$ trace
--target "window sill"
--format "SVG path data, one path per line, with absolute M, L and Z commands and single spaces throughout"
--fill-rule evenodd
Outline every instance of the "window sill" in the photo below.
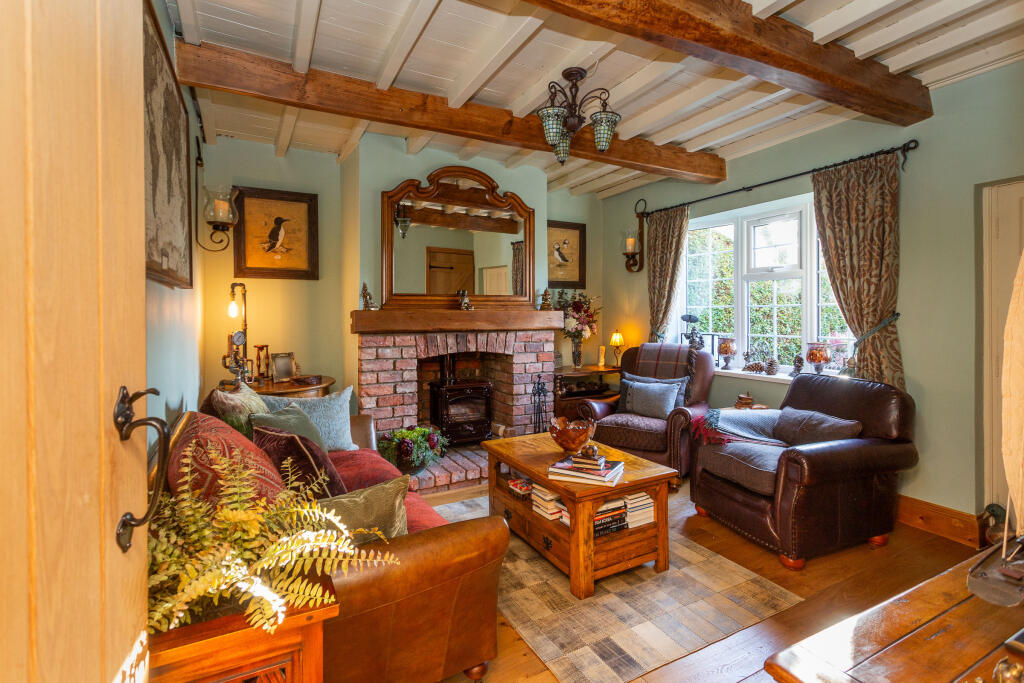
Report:
M 774 375 L 767 375 L 760 373 L 746 372 L 741 370 L 731 369 L 726 370 L 717 368 L 713 371 L 716 376 L 720 376 L 741 379 L 748 379 L 765 382 L 785 384 L 790 384 L 793 379 L 788 373 L 792 370 L 789 366 L 785 368 L 780 368 L 778 374 Z M 831 376 L 838 376 L 837 371 L 825 370 L 820 374 Z M 809 373 L 805 372 L 801 374 L 813 374 L 813 371 Z

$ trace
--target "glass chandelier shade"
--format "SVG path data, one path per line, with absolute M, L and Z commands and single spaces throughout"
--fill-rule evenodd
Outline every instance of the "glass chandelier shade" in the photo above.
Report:
M 590 118 L 594 131 L 594 136 L 595 146 L 599 152 L 603 152 L 607 151 L 611 144 L 616 126 L 621 119 L 620 115 L 612 111 L 602 110 L 593 113 Z
M 548 145 L 555 147 L 561 141 L 562 135 L 564 129 L 563 125 L 568 112 L 565 107 L 557 106 L 548 106 L 540 109 L 537 113 L 542 122 L 545 139 Z
M 569 156 L 570 146 L 572 137 L 571 134 L 566 131 L 562 131 L 560 140 L 558 142 L 553 148 L 556 159 L 560 164 L 564 164 Z

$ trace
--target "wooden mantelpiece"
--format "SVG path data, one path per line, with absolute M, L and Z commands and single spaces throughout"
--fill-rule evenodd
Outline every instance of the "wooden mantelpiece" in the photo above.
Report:
M 355 310 L 351 312 L 351 332 L 358 334 L 388 334 L 404 332 L 449 332 L 563 329 L 564 315 L 562 311 L 538 311 L 530 309 L 501 309 L 491 308 L 468 311 L 452 309 L 402 309 L 388 308 L 380 310 Z

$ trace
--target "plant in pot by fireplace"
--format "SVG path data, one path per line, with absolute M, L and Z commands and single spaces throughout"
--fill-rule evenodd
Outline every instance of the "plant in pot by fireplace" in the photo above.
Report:
M 563 334 L 572 341 L 572 358 L 574 367 L 582 367 L 582 341 L 597 333 L 597 320 L 599 308 L 594 306 L 594 299 L 582 292 L 574 292 L 569 298 L 564 300 L 563 310 L 565 315 Z
M 383 457 L 393 464 L 404 474 L 416 474 L 431 464 L 441 459 L 449 442 L 438 430 L 431 427 L 414 427 L 416 428 L 399 430 L 383 435 L 380 440 L 379 451 Z

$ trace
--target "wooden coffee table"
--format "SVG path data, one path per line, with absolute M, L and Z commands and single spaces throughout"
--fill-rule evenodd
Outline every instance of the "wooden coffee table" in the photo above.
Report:
M 608 459 L 624 461 L 624 474 L 615 487 L 548 480 L 548 466 L 563 458 L 562 450 L 547 433 L 486 441 L 482 445 L 489 454 L 489 497 L 491 514 L 503 514 L 510 528 L 570 578 L 570 592 L 581 600 L 594 594 L 594 580 L 652 561 L 656 572 L 662 572 L 669 567 L 667 506 L 668 484 L 678 475 L 675 470 L 598 443 L 599 453 Z M 593 521 L 596 511 L 606 500 L 641 492 L 647 492 L 655 502 L 655 522 L 594 538 Z M 560 496 L 570 515 L 570 527 L 557 520 L 549 520 L 533 512 L 531 499 L 517 499 L 508 488 L 509 473 L 499 471 L 502 464 Z

